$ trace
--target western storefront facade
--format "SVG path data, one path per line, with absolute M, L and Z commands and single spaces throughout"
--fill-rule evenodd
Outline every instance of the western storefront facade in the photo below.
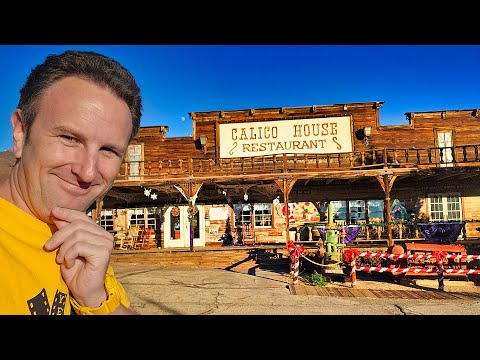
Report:
M 103 226 L 121 237 L 128 234 L 132 225 L 148 231 L 148 239 L 139 248 L 157 247 L 164 248 L 217 246 L 223 244 L 225 231 L 236 235 L 242 231 L 247 244 L 286 244 L 289 240 L 306 241 L 315 239 L 327 220 L 329 206 L 338 228 L 356 227 L 355 242 L 382 242 L 391 245 L 400 240 L 424 239 L 423 224 L 460 223 L 462 227 L 457 239 L 474 239 L 480 236 L 479 176 L 480 164 L 478 149 L 480 114 L 478 109 L 452 110 L 406 113 L 406 125 L 380 126 L 380 110 L 383 102 L 341 104 L 224 111 L 192 112 L 193 136 L 168 138 L 166 126 L 142 127 L 130 147 L 114 186 L 107 195 L 96 203 L 90 214 Z

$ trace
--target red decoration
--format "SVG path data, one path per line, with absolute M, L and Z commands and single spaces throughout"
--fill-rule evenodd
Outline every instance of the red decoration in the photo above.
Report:
M 304 251 L 304 247 L 300 245 L 296 245 L 291 241 L 288 242 L 288 246 L 287 248 L 290 253 L 290 256 L 293 257 L 299 257 Z
M 448 252 L 444 251 L 434 251 L 432 255 L 436 260 L 437 265 L 438 264 L 442 264 L 445 259 L 447 258 Z
M 343 253 L 344 257 L 344 262 L 349 263 L 355 258 L 359 256 L 362 253 L 356 249 L 345 249 Z

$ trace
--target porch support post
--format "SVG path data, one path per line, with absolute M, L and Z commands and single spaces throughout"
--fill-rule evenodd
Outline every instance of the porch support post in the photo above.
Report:
M 285 222 L 286 235 L 285 236 L 287 247 L 290 240 L 289 229 L 289 194 L 294 185 L 297 180 L 298 179 L 283 179 L 281 180 L 274 180 L 275 182 L 281 190 L 284 196 L 284 203 L 286 207 Z
M 385 194 L 385 202 L 384 207 L 385 221 L 387 222 L 388 236 L 388 246 L 393 246 L 394 244 L 392 232 L 391 215 L 390 210 L 391 202 L 390 195 L 392 187 L 394 182 L 398 175 L 393 175 L 387 172 L 382 176 L 376 176 L 377 179 L 382 187 Z
M 203 184 L 203 183 L 185 182 L 174 186 L 180 191 L 180 192 L 188 202 L 189 209 L 191 210 L 192 217 L 195 216 L 195 212 L 193 210 L 197 196 L 198 192 Z M 194 234 L 193 223 L 192 219 L 188 219 L 190 220 L 189 228 L 190 236 L 190 251 L 193 251 L 194 245 L 193 247 L 194 241 Z
M 95 220 L 97 224 L 100 224 L 101 218 L 101 213 L 103 206 L 103 196 L 102 198 L 98 198 L 96 201 L 96 206 L 94 220 Z

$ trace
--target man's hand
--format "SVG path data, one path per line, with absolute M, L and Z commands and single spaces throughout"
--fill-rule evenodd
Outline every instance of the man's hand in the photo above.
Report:
M 58 229 L 45 244 L 45 249 L 51 251 L 58 249 L 56 260 L 60 265 L 61 273 L 64 280 L 77 302 L 84 306 L 94 308 L 99 306 L 107 297 L 104 281 L 113 247 L 113 235 L 107 232 L 83 212 L 64 208 L 57 207 L 52 210 L 52 219 Z

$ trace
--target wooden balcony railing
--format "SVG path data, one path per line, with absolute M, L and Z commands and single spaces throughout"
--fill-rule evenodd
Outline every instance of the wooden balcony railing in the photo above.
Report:
M 235 158 L 187 159 L 173 160 L 167 159 L 154 161 L 124 162 L 121 167 L 117 180 L 138 180 L 159 179 L 173 177 L 193 177 L 247 174 L 261 174 L 267 173 L 273 175 L 283 173 L 292 173 L 304 171 L 333 171 L 384 168 L 440 167 L 461 166 L 480 166 L 479 145 L 466 145 L 443 148 L 399 148 L 391 149 L 387 148 L 366 150 L 349 153 L 321 154 L 286 154 Z M 136 176 L 134 169 L 139 171 Z

